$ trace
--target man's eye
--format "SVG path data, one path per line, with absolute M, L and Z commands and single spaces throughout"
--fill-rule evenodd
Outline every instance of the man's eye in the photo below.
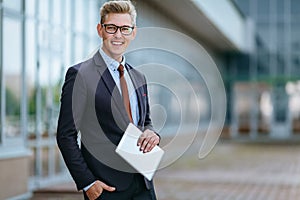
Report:
M 107 26 L 106 29 L 111 31 L 115 31 L 116 29 L 116 27 L 114 26 Z
M 130 31 L 130 27 L 122 27 L 122 31 Z

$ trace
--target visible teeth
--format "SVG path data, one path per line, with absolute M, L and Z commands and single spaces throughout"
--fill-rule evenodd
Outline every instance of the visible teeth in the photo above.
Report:
M 113 42 L 113 44 L 117 45 L 121 45 L 123 43 L 121 42 Z

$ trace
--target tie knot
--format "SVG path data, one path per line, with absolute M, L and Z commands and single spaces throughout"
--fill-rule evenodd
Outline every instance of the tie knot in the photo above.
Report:
M 117 70 L 119 71 L 120 76 L 123 76 L 124 74 L 124 66 L 121 64 L 120 64 Z

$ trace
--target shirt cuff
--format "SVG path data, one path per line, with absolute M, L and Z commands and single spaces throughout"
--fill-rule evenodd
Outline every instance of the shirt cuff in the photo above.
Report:
M 94 182 L 87 186 L 82 189 L 85 191 L 86 191 L 91 187 L 93 186 L 96 181 L 94 181 Z

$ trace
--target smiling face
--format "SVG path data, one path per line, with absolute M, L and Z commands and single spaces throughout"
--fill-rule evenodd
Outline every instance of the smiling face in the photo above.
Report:
M 100 24 L 99 23 L 97 27 L 98 35 L 102 38 L 103 42 L 102 48 L 105 53 L 112 58 L 120 62 L 122 61 L 122 57 L 131 41 L 135 38 L 136 32 L 136 26 L 133 31 L 130 35 L 124 35 L 120 32 L 119 28 L 116 33 L 112 34 L 110 34 L 106 32 L 104 27 Z M 111 13 L 107 15 L 106 16 L 103 24 L 113 24 L 117 26 L 132 26 L 132 21 L 130 15 L 126 13 L 122 14 Z

